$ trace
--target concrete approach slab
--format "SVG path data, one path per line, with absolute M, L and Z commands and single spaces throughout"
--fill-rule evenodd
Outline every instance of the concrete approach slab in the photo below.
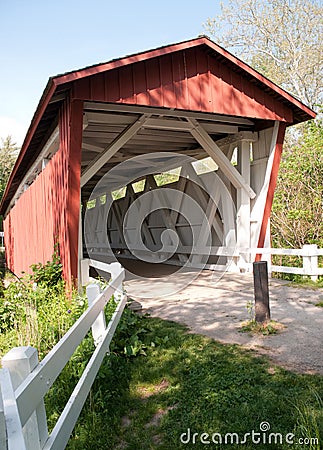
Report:
M 323 289 L 312 289 L 293 287 L 287 282 L 270 278 L 270 299 L 272 319 L 286 326 L 279 334 L 266 336 L 241 333 L 241 323 L 250 318 L 247 307 L 248 303 L 254 302 L 253 279 L 251 274 L 218 274 L 204 270 L 195 279 L 189 271 L 171 279 L 171 285 L 169 290 L 169 274 L 165 273 L 156 278 L 156 269 L 153 264 L 146 267 L 141 279 L 135 279 L 128 274 L 126 288 L 128 295 L 140 303 L 144 311 L 153 316 L 187 325 L 192 332 L 203 334 L 223 343 L 238 344 L 268 356 L 277 364 L 294 371 L 305 373 L 318 373 L 323 375 L 323 308 L 314 305 L 323 301 Z M 188 281 L 191 276 L 192 282 L 185 287 L 185 280 Z

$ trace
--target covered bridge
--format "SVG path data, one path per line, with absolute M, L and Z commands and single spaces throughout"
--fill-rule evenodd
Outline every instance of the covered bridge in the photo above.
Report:
M 57 242 L 66 280 L 78 279 L 83 251 L 97 253 L 102 260 L 111 251 L 120 258 L 143 257 L 146 261 L 184 264 L 189 260 L 192 265 L 214 268 L 218 263 L 227 264 L 225 257 L 213 250 L 217 248 L 236 247 L 234 270 L 244 270 L 254 257 L 245 253 L 249 247 L 262 247 L 268 243 L 268 224 L 286 127 L 315 118 L 315 113 L 291 95 L 206 37 L 199 38 L 128 56 L 50 78 L 35 113 L 2 200 L 1 213 L 4 217 L 6 255 L 9 268 L 17 274 L 27 270 L 32 263 L 49 261 Z M 134 202 L 140 210 L 140 197 L 152 190 L 159 190 L 159 203 L 148 211 L 142 223 L 143 233 L 138 233 L 126 213 Z M 190 222 L 180 210 L 181 199 L 173 198 L 170 189 L 187 194 L 201 209 L 203 218 L 197 214 Z M 209 156 L 215 165 L 209 173 L 199 174 L 190 158 L 201 160 Z M 160 174 L 169 170 L 180 176 L 169 184 L 158 183 L 152 173 Z M 163 256 L 156 253 L 166 228 L 178 237 L 169 234 Z M 137 238 L 147 247 L 147 256 L 141 247 L 136 254 Z M 167 262 L 167 246 L 176 242 L 176 246 Z M 192 236 L 186 231 L 190 225 L 198 239 L 192 245 Z M 126 161 L 132 161 L 121 174 L 117 169 Z M 97 189 L 97 183 L 108 173 L 107 181 Z M 203 261 L 204 247 L 208 244 L 210 250 Z M 115 192 L 123 187 L 121 198 L 117 199 Z M 83 229 L 85 215 L 89 227 Z M 129 230 L 122 224 L 127 217 Z M 154 170 L 146 171 L 147 162 Z M 88 248 L 84 249 L 84 238 L 88 243 Z M 135 185 L 137 181 L 142 182 L 137 190 Z M 205 222 L 211 226 L 206 232 Z M 184 159 L 175 159 L 182 154 Z

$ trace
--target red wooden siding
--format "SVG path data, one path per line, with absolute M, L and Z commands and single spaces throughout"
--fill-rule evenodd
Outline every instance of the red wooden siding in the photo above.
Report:
M 88 76 L 74 81 L 73 90 L 73 96 L 77 99 L 164 107 L 241 116 L 253 118 L 293 122 L 292 110 L 250 81 L 246 76 L 231 69 L 228 65 L 209 55 L 200 47 L 184 50 L 109 70 L 109 71 Z
M 67 102 L 63 107 L 60 113 L 59 123 L 60 127 L 60 147 L 58 151 L 32 184 L 21 196 L 4 221 L 7 257 L 7 262 L 10 268 L 19 276 L 23 270 L 28 272 L 31 264 L 50 260 L 54 250 L 54 245 L 58 242 L 63 267 L 64 279 L 69 280 L 77 277 L 77 263 L 79 214 L 80 206 L 80 167 L 83 106 L 81 102 Z
M 57 230 L 57 218 L 53 207 L 55 203 L 55 199 L 53 195 L 57 187 L 52 185 L 52 179 L 58 166 L 54 162 L 60 155 L 59 151 L 30 187 L 20 198 L 17 203 L 12 209 L 4 222 L 5 239 L 7 263 L 10 269 L 20 277 L 22 271 L 28 271 L 31 264 L 50 260 L 54 250 L 54 241 Z M 65 195 L 62 190 L 62 197 Z

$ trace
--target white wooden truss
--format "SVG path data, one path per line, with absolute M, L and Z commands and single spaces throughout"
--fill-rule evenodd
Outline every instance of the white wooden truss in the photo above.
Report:
M 230 264 L 232 270 L 248 270 L 253 257 L 245 250 L 257 246 L 269 182 L 277 136 L 278 122 L 263 131 L 254 132 L 253 122 L 248 119 L 190 112 L 170 111 L 154 108 L 85 103 L 85 111 L 81 183 L 84 209 L 98 181 L 108 172 L 111 187 L 97 193 L 97 197 L 86 210 L 87 223 L 84 238 L 91 255 L 107 261 L 108 253 L 114 252 L 119 258 L 142 258 L 147 261 L 214 268 Z M 168 152 L 182 154 L 199 159 L 210 156 L 216 164 L 217 171 L 198 175 L 189 161 L 180 165 L 180 179 L 172 184 L 158 187 L 152 172 L 145 172 L 136 159 L 136 155 L 164 154 Z M 180 211 L 183 206 L 183 197 L 169 194 L 169 189 L 183 193 L 193 199 L 204 212 L 195 216 L 189 226 L 182 216 Z M 155 211 L 143 220 L 140 229 L 133 224 L 127 215 L 129 208 L 136 215 L 142 215 L 148 203 L 144 196 L 151 191 L 156 191 L 149 209 Z M 126 187 L 125 196 L 111 203 L 112 187 Z M 155 174 L 177 167 L 173 163 L 156 161 Z M 129 173 L 125 174 L 111 169 L 130 159 Z M 135 193 L 133 187 L 133 181 L 144 180 L 144 191 Z M 194 235 L 199 237 L 193 246 L 190 226 L 194 228 Z M 142 243 L 147 247 L 146 255 Z M 126 217 L 129 225 L 124 223 Z

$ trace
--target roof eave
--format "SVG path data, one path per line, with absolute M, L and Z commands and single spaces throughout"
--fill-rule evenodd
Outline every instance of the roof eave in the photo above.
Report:
M 0 215 L 4 215 L 9 204 L 6 200 L 10 190 L 11 186 L 16 174 L 17 170 L 23 159 L 34 134 L 41 119 L 54 93 L 56 88 L 56 84 L 53 78 L 49 78 L 48 82 L 44 90 L 33 117 L 27 132 L 25 138 L 18 156 L 13 169 L 8 180 L 4 194 L 1 201 L 0 208 Z

